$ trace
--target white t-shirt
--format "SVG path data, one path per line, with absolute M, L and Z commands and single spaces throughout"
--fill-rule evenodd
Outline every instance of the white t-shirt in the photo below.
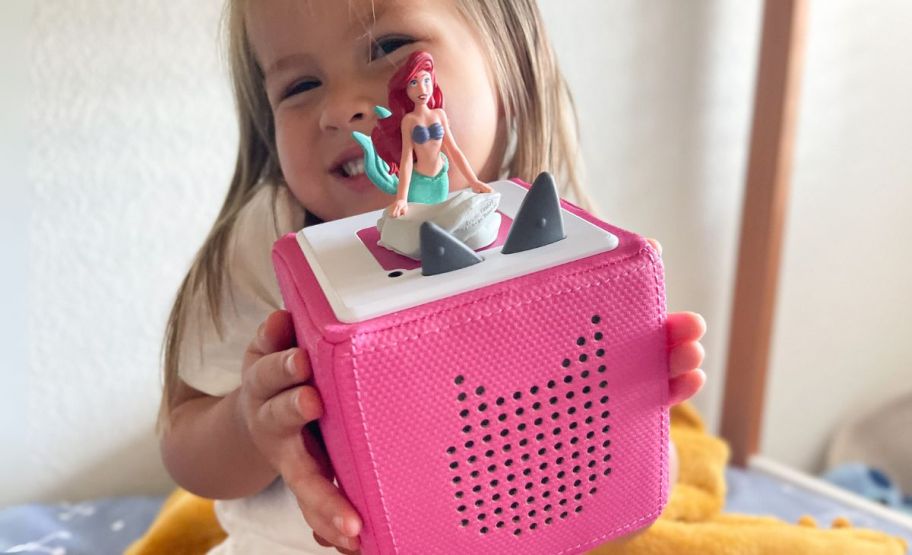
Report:
M 304 211 L 285 186 L 266 186 L 260 188 L 241 210 L 227 248 L 226 271 L 221 304 L 221 333 L 215 328 L 203 298 L 191 299 L 180 354 L 179 377 L 194 389 L 213 396 L 224 396 L 240 386 L 242 356 L 262 321 L 273 311 L 283 306 L 271 259 L 272 243 L 285 234 L 300 229 L 304 224 Z M 277 480 L 265 490 L 248 498 L 215 502 L 219 522 L 228 534 L 228 539 L 209 553 L 221 555 L 272 554 L 276 555 L 337 553 L 335 549 L 321 546 L 314 540 L 312 530 L 301 514 L 294 497 L 281 480 Z

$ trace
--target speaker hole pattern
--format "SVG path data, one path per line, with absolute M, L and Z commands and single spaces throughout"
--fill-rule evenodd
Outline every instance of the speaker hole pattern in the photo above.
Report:
M 548 371 L 548 379 L 520 390 L 492 393 L 482 384 L 468 384 L 463 374 L 454 377 L 456 410 L 461 423 L 457 441 L 445 448 L 453 498 L 454 516 L 459 526 L 482 535 L 505 533 L 519 536 L 541 530 L 583 511 L 586 499 L 598 493 L 597 482 L 611 475 L 611 425 L 608 389 L 610 372 L 603 362 L 605 332 L 600 328 L 601 316 L 592 315 L 589 326 L 578 336 L 571 350 Z

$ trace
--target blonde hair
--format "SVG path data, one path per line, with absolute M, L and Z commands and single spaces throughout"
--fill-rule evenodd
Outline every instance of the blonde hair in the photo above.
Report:
M 458 0 L 458 7 L 464 18 L 476 28 L 488 56 L 514 147 L 501 164 L 503 175 L 531 179 L 545 169 L 554 173 L 563 196 L 569 196 L 585 208 L 592 206 L 581 185 L 577 119 L 573 100 L 545 31 L 542 18 L 535 0 Z M 202 294 L 217 330 L 222 330 L 220 309 L 224 285 L 223 277 L 229 240 L 240 210 L 258 187 L 277 185 L 282 182 L 275 141 L 273 115 L 265 92 L 264 77 L 249 43 L 244 22 L 244 0 L 226 0 L 224 27 L 227 33 L 228 55 L 239 126 L 239 144 L 234 174 L 219 214 L 179 289 L 168 319 L 163 346 L 164 385 L 158 424 L 167 426 L 179 382 L 178 373 L 179 357 L 191 297 Z

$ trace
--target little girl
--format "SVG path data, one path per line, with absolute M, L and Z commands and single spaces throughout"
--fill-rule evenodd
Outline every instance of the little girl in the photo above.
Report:
M 531 177 L 546 169 L 556 174 L 566 194 L 587 205 L 575 172 L 578 151 L 572 102 L 546 37 L 535 0 L 460 0 L 427 2 L 423 0 L 229 0 L 227 14 L 231 64 L 239 118 L 240 142 L 234 177 L 221 211 L 179 291 L 169 321 L 165 344 L 165 386 L 162 404 L 162 457 L 174 480 L 193 493 L 215 499 L 218 519 L 230 536 L 213 553 L 326 553 L 329 546 L 346 553 L 358 550 L 361 520 L 337 486 L 315 422 L 322 414 L 321 398 L 312 384 L 307 353 L 296 347 L 290 315 L 283 310 L 270 259 L 271 244 L 278 238 L 305 225 L 384 208 L 391 200 L 366 179 L 352 132 L 370 133 L 377 121 L 373 106 L 385 103 L 388 79 L 415 49 L 429 51 L 437 62 L 437 77 L 446 94 L 452 132 L 481 181 L 492 181 L 502 176 Z M 668 315 L 671 402 L 687 399 L 702 386 L 702 318 L 689 312 Z M 461 175 L 451 174 L 451 190 L 468 186 Z

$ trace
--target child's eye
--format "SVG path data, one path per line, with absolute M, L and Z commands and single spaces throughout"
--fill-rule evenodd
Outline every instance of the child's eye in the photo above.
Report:
M 393 52 L 406 45 L 416 42 L 414 38 L 406 36 L 386 36 L 375 40 L 372 44 L 370 57 L 371 61 L 381 58 Z
M 298 81 L 295 82 L 286 89 L 282 95 L 282 99 L 284 99 L 313 89 L 317 87 L 321 84 L 320 81 L 309 79 Z

